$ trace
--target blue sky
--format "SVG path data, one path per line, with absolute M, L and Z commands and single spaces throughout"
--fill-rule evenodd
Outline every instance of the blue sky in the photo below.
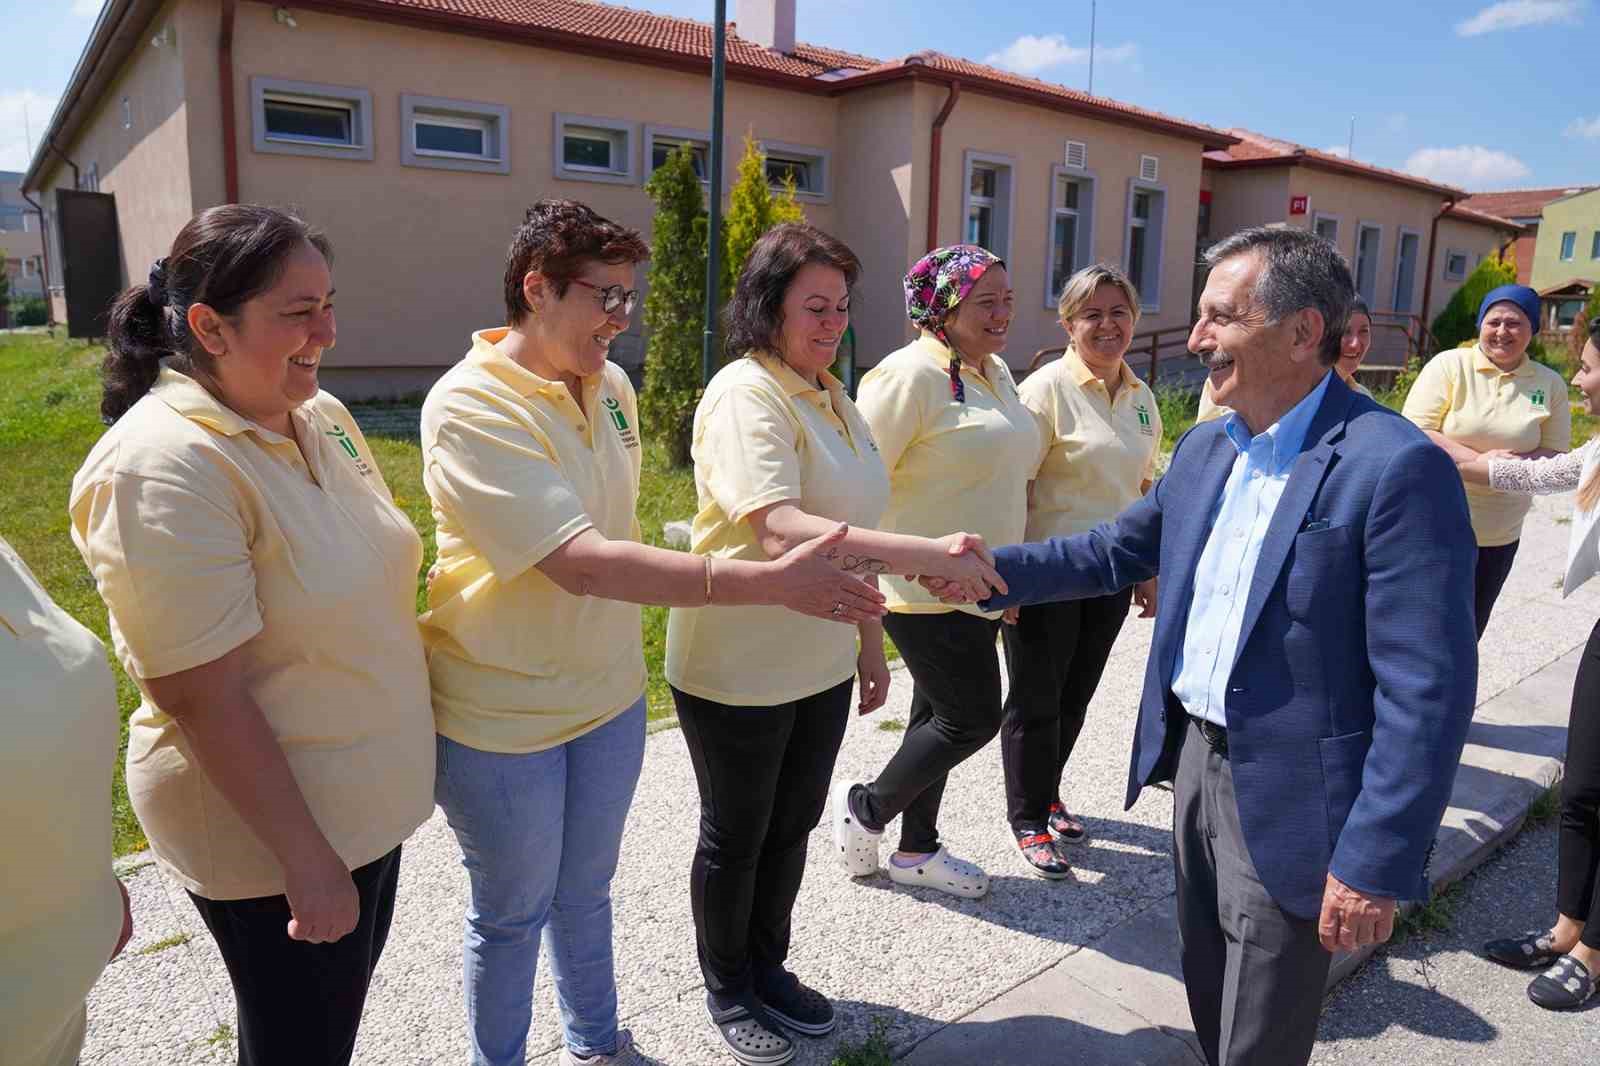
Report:
M 1314 4 L 1301 0 L 1229 0 L 1225 3 L 1153 0 L 1141 5 L 1099 2 L 1095 92 L 1215 126 L 1241 126 L 1315 147 L 1344 151 L 1355 116 L 1354 157 L 1479 190 L 1600 181 L 1600 0 L 1352 0 Z M 1089 0 L 922 0 L 797 0 L 800 39 L 886 58 L 930 48 L 1082 88 L 1088 74 Z M 24 104 L 35 140 L 70 75 L 99 7 L 99 0 L 0 0 L 0 169 L 20 169 L 27 157 Z M 712 0 L 633 0 L 634 7 L 710 20 Z M 730 17 L 736 18 L 739 0 L 729 0 Z

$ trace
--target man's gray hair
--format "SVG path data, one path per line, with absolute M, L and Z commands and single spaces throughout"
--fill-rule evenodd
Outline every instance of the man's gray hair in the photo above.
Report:
M 1352 276 L 1344 260 L 1330 242 L 1311 232 L 1290 228 L 1256 227 L 1240 231 L 1212 246 L 1204 255 L 1209 267 L 1236 256 L 1254 253 L 1261 257 L 1263 266 L 1252 297 L 1265 311 L 1271 324 L 1308 307 L 1321 313 L 1324 325 L 1318 361 L 1331 367 L 1339 357 L 1343 333 L 1356 298 Z

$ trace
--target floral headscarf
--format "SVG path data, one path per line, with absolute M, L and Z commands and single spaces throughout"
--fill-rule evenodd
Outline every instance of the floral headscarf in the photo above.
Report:
M 959 244 L 939 248 L 926 254 L 908 271 L 904 281 L 908 319 L 914 324 L 931 333 L 951 349 L 949 371 L 952 396 L 955 401 L 965 403 L 964 388 L 960 375 L 960 355 L 950 343 L 944 329 L 945 321 L 991 266 L 1004 266 L 1004 261 L 979 245 Z

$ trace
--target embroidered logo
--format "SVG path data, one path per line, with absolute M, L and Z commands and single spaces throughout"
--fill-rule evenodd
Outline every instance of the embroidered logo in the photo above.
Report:
M 1544 390 L 1541 388 L 1533 391 L 1530 396 L 1530 401 L 1533 407 L 1540 409 L 1547 409 L 1546 395 Z
M 341 448 L 354 462 L 359 473 L 364 477 L 370 477 L 373 472 L 371 467 L 361 456 L 353 441 L 345 429 L 341 426 L 336 425 L 327 434 L 339 444 Z
M 639 440 L 636 434 L 630 427 L 618 400 L 609 396 L 602 399 L 602 404 L 610 419 L 626 448 L 639 448 Z
M 1153 436 L 1154 432 L 1152 420 L 1148 408 L 1142 403 L 1136 405 L 1135 409 L 1141 433 L 1148 436 Z

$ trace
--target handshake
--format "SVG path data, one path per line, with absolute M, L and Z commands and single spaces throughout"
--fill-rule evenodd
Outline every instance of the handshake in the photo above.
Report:
M 918 573 L 906 575 L 944 603 L 954 605 L 977 603 L 995 593 L 1004 594 L 1009 589 L 994 566 L 994 556 L 981 536 L 967 533 L 955 533 L 930 541 L 940 550 L 921 566 Z

